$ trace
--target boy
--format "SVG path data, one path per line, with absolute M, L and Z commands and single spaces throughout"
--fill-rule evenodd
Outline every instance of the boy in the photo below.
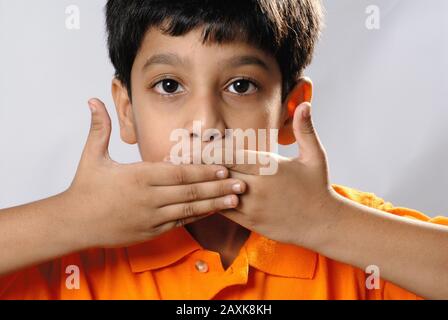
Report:
M 120 166 L 109 158 L 107 148 L 110 132 L 110 120 L 103 104 L 96 99 L 89 101 L 93 116 L 91 132 L 75 179 L 69 190 L 43 204 L 51 213 L 46 221 L 38 214 L 23 220 L 46 236 L 22 235 L 23 248 L 32 246 L 37 249 L 18 263 L 10 265 L 8 274 L 0 279 L 0 298 L 51 299 L 415 299 L 420 297 L 410 291 L 416 289 L 429 297 L 433 294 L 446 294 L 445 289 L 428 290 L 424 276 L 411 281 L 413 273 L 405 268 L 424 270 L 428 257 L 412 256 L 402 244 L 418 233 L 421 242 L 427 245 L 438 235 L 446 240 L 446 228 L 398 217 L 407 215 L 427 222 L 431 219 L 414 210 L 395 207 L 371 194 L 336 185 L 329 186 L 326 156 L 312 125 L 310 110 L 312 83 L 301 75 L 310 62 L 321 24 L 321 9 L 318 1 L 308 0 L 208 1 L 109 0 L 106 9 L 110 56 L 116 71 L 112 92 L 119 119 L 122 141 L 138 145 L 143 161 L 150 164 Z M 279 142 L 283 144 L 299 143 L 300 155 L 297 159 L 278 158 L 278 173 L 271 176 L 259 176 L 253 166 L 230 166 L 231 180 L 223 166 L 186 166 L 176 172 L 170 164 L 157 165 L 171 152 L 170 132 L 180 128 L 189 130 L 192 140 L 199 138 L 209 144 L 226 138 L 223 133 L 228 128 L 279 129 Z M 215 128 L 222 134 L 197 138 L 192 125 L 198 119 L 205 129 Z M 363 269 L 372 265 L 377 266 L 383 276 L 407 287 L 408 291 L 377 276 L 368 279 Z M 444 260 L 432 266 L 442 275 Z M 28 225 L 18 223 L 13 238 Z M 18 271 L 36 261 L 48 261 L 52 261 Z M 439 217 L 430 222 L 448 224 L 446 219 Z M 35 238 L 47 245 L 39 250 Z M 3 220 L 17 218 L 11 213 Z M 50 209 L 65 208 L 69 213 Z M 150 205 L 151 215 L 144 213 Z M 132 178 L 135 188 L 129 190 Z

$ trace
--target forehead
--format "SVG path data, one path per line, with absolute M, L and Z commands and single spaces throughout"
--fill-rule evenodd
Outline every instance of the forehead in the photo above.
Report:
M 266 52 L 246 42 L 239 40 L 221 43 L 213 42 L 203 42 L 203 28 L 197 28 L 181 36 L 174 37 L 163 33 L 159 28 L 152 27 L 146 33 L 143 40 L 135 62 L 143 67 L 148 64 L 149 59 L 167 62 L 171 57 L 171 62 L 176 62 L 175 59 L 184 61 L 176 61 L 185 64 L 188 62 L 204 62 L 204 60 L 220 62 L 224 60 L 229 61 L 233 59 L 234 64 L 238 64 L 238 56 L 241 64 L 253 64 L 265 69 L 269 72 L 275 72 L 278 67 L 277 62 L 273 56 Z

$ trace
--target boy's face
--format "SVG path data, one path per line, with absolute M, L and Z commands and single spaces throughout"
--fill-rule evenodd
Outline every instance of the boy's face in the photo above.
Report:
M 116 79 L 113 83 L 113 94 L 120 121 L 122 139 L 126 142 L 132 144 L 138 143 L 141 155 L 143 161 L 156 162 L 163 160 L 167 156 L 175 142 L 170 141 L 170 136 L 174 129 L 186 129 L 193 133 L 193 121 L 202 121 L 202 132 L 213 127 L 221 132 L 221 136 L 214 139 L 223 139 L 225 129 L 258 129 L 281 128 L 289 122 L 286 108 L 281 106 L 281 94 L 282 76 L 275 58 L 252 46 L 242 42 L 234 42 L 227 44 L 202 44 L 201 29 L 194 30 L 184 36 L 174 37 L 164 35 L 157 28 L 151 28 L 147 33 L 134 62 L 131 74 L 132 92 L 132 105 L 125 90 Z M 202 140 L 204 145 L 213 139 L 206 137 Z

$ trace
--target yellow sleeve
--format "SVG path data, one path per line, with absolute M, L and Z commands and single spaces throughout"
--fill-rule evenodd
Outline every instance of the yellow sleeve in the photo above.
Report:
M 376 209 L 394 214 L 400 216 L 408 218 L 415 219 L 422 221 L 444 225 L 448 226 L 448 217 L 442 216 L 437 216 L 432 218 L 416 210 L 405 207 L 395 206 L 390 202 L 388 202 L 381 198 L 377 196 L 373 193 L 360 191 L 355 189 L 343 186 L 337 185 L 333 185 L 333 189 L 341 195 L 354 201 L 359 203 Z
M 356 202 L 385 212 L 412 219 L 416 219 L 421 221 L 448 226 L 448 217 L 438 216 L 432 218 L 416 210 L 405 207 L 395 206 L 390 202 L 388 202 L 372 193 L 360 191 L 355 189 L 339 185 L 333 185 L 333 189 L 342 196 L 343 196 Z M 381 280 L 381 285 L 379 290 L 368 290 L 367 295 L 368 299 L 395 300 L 421 300 L 425 298 L 420 297 L 413 293 L 401 288 L 390 282 Z

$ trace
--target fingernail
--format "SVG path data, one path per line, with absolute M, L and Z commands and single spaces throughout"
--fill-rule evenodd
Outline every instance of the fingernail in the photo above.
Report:
M 228 207 L 233 207 L 235 206 L 235 202 L 233 197 L 231 196 L 227 197 L 226 197 L 224 201 L 224 204 Z
M 242 188 L 241 184 L 237 183 L 238 184 L 234 184 L 232 187 L 232 190 L 236 193 L 240 193 L 242 192 Z
M 89 107 L 89 108 L 92 114 L 95 114 L 97 111 L 96 107 L 89 101 L 88 103 Z
M 302 108 L 302 115 L 304 119 L 306 119 L 310 117 L 311 116 L 311 112 L 310 107 L 308 104 L 304 104 L 304 106 Z
M 220 179 L 225 179 L 227 175 L 227 174 L 226 170 L 219 170 L 216 174 L 216 176 Z

